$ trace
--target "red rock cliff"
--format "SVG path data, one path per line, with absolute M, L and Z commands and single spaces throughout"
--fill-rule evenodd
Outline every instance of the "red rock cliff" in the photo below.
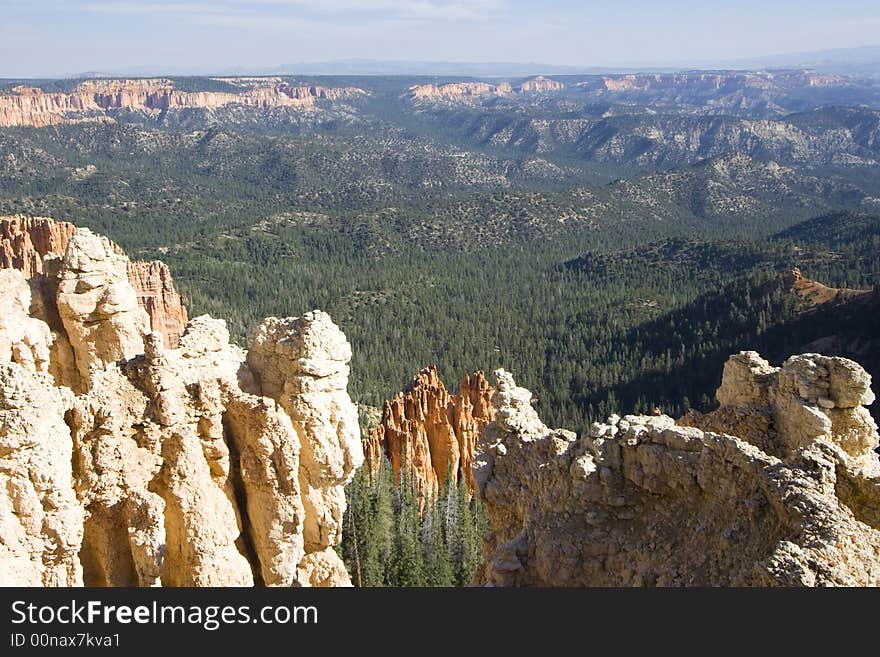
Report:
M 465 375 L 462 381 L 460 394 L 450 395 L 439 377 L 434 366 L 421 370 L 407 389 L 384 403 L 381 425 L 371 431 L 363 442 L 366 459 L 373 471 L 378 470 L 383 455 L 390 459 L 395 477 L 399 476 L 402 462 L 406 464 L 416 480 L 420 494 L 430 497 L 437 494 L 449 472 L 456 484 L 463 478 L 472 492 L 474 485 L 471 469 L 476 442 L 483 430 L 494 418 L 495 411 L 491 403 L 493 391 L 481 371 Z
M 0 268 L 12 268 L 20 270 L 29 278 L 42 273 L 42 257 L 48 253 L 63 254 L 69 241 L 76 229 L 74 225 L 67 222 L 56 222 L 51 218 L 15 216 L 0 218 Z
M 238 93 L 201 91 L 191 92 L 175 90 L 172 79 L 109 80 L 90 80 L 80 83 L 70 92 L 45 92 L 38 88 L 23 86 L 14 87 L 12 94 L 0 95 L 0 126 L 43 126 L 77 121 L 107 119 L 105 111 L 115 109 L 128 109 L 148 111 L 188 108 L 215 108 L 235 104 L 260 108 L 287 107 L 306 108 L 314 106 L 317 100 L 336 100 L 352 98 L 367 93 L 361 89 L 352 87 L 328 88 L 311 85 L 292 85 L 275 78 L 227 78 L 222 81 L 244 88 Z
M 73 224 L 42 217 L 9 216 L 0 218 L 0 268 L 14 268 L 22 271 L 30 278 L 43 273 L 43 257 L 50 253 L 62 255 L 76 230 Z M 187 323 L 187 311 L 174 286 L 169 269 L 163 262 L 131 261 L 128 266 L 128 277 L 138 297 L 139 304 L 149 315 L 152 330 L 162 333 L 167 347 L 176 347 Z

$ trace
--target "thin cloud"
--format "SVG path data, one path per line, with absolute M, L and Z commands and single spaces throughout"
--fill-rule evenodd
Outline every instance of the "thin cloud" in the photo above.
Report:
M 301 8 L 316 13 L 332 14 L 347 13 L 360 13 L 381 14 L 389 18 L 404 18 L 408 17 L 465 19 L 479 18 L 498 13 L 506 7 L 505 0 L 244 0 L 247 5 L 269 5 Z
M 81 7 L 86 11 L 109 14 L 132 14 L 165 15 L 197 14 L 201 12 L 210 12 L 216 9 L 208 5 L 192 2 L 184 3 L 162 2 L 113 2 L 92 2 Z M 223 6 L 223 12 L 236 11 L 229 7 Z
M 321 19 L 355 18 L 377 20 L 478 20 L 497 15 L 505 6 L 505 0 L 240 0 L 236 3 L 225 0 L 210 0 L 202 3 L 193 1 L 177 2 L 94 0 L 81 8 L 87 11 L 105 14 L 171 16 L 202 24 L 231 25 L 237 20 L 244 24 L 269 26 L 276 22 L 290 25 L 305 20 L 325 22 Z

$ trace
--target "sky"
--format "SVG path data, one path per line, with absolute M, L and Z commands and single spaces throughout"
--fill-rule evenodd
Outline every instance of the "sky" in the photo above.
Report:
M 525 62 L 577 66 L 659 66 L 730 60 L 782 53 L 880 44 L 880 2 L 876 0 L 694 0 L 682 1 L 614 0 L 606 3 L 589 0 L 121 0 L 0 0 L 0 77 L 57 77 L 86 72 L 119 72 L 150 69 L 171 74 L 238 73 L 264 70 L 298 63 L 353 59 L 476 62 Z

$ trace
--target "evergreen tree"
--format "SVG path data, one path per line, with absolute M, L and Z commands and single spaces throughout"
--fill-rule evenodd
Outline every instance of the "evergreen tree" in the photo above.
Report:
M 383 457 L 378 474 L 371 476 L 368 468 L 360 469 L 347 488 L 348 504 L 340 553 L 356 586 L 460 586 L 469 584 L 481 559 L 482 538 L 488 527 L 484 508 L 478 500 L 470 495 L 464 482 L 456 484 L 450 472 L 437 497 L 421 501 L 413 476 L 404 469 L 395 483 L 390 462 Z
M 425 562 L 420 537 L 420 518 L 418 496 L 412 479 L 404 466 L 401 471 L 395 497 L 396 525 L 390 571 L 392 585 L 402 587 L 425 586 Z
M 466 483 L 462 480 L 459 484 L 457 491 L 457 500 L 459 521 L 460 553 L 456 567 L 456 583 L 460 586 L 464 586 L 470 583 L 474 573 L 481 560 L 482 535 L 478 527 L 476 510 L 478 505 L 477 500 L 470 495 Z

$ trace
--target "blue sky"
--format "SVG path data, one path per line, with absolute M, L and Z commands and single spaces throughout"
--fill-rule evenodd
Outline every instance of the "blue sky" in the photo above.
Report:
M 604 2 L 561 0 L 530 2 L 522 0 L 0 0 L 0 77 L 53 76 L 89 71 L 118 71 L 151 67 L 174 73 L 199 73 L 264 69 L 298 62 L 350 59 L 535 62 L 584 66 L 660 65 L 732 59 L 778 53 L 880 44 L 880 1 L 746 0 L 735 1 L 705 0 L 650 2 L 643 0 Z

